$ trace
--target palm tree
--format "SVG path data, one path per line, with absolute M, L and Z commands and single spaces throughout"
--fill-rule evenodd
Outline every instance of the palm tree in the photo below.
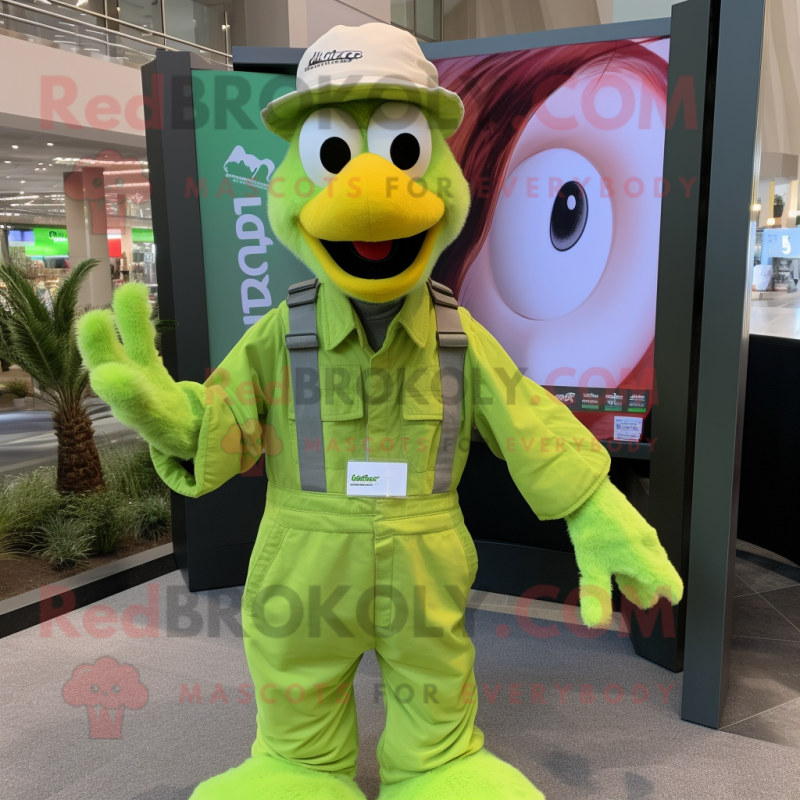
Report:
M 105 488 L 99 455 L 94 440 L 92 423 L 84 404 L 90 389 L 88 372 L 83 365 L 78 349 L 74 326 L 79 289 L 89 272 L 99 262 L 90 259 L 80 263 L 61 284 L 50 309 L 39 300 L 34 289 L 16 268 L 9 266 L 0 266 L 0 282 L 5 283 L 5 288 L 0 287 L 0 357 L 17 364 L 33 378 L 54 406 L 53 423 L 58 443 L 57 488 L 62 493 L 86 492 Z

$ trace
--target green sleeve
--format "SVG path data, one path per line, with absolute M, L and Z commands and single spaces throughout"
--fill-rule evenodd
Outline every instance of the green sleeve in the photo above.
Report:
M 461 309 L 462 318 L 469 340 L 468 358 L 471 368 L 466 372 L 473 375 L 471 391 L 476 426 L 494 454 L 507 462 L 513 480 L 537 516 L 544 520 L 562 518 L 579 508 L 596 490 L 608 474 L 611 459 L 605 448 L 574 416 L 571 411 L 547 391 L 523 375 L 493 336 Z
M 232 477 L 248 470 L 257 462 L 263 451 L 264 426 L 268 409 L 263 389 L 279 359 L 279 351 L 284 345 L 284 326 L 281 306 L 270 312 L 247 332 L 200 388 L 197 384 L 204 407 L 196 454 L 190 465 L 151 446 L 151 456 L 157 472 L 172 490 L 190 497 L 198 497 L 216 489 Z

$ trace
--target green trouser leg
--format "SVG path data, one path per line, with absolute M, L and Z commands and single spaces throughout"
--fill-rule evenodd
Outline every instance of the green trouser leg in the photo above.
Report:
M 473 671 L 474 649 L 463 627 L 466 598 L 477 568 L 477 558 L 454 493 L 402 498 L 367 498 L 284 490 L 270 483 L 266 511 L 251 560 L 243 602 L 244 643 L 254 684 L 258 711 L 258 734 L 252 750 L 254 757 L 269 756 L 291 764 L 350 778 L 355 775 L 358 740 L 352 682 L 362 653 L 375 648 L 383 675 L 387 722 L 378 753 L 383 784 L 395 784 L 481 750 L 484 737 L 473 724 L 477 708 Z

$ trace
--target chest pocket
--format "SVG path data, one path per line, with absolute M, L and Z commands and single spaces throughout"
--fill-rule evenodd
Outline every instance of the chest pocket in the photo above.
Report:
M 403 379 L 402 408 L 402 436 L 406 443 L 406 458 L 411 468 L 418 472 L 433 470 L 435 465 L 443 416 L 443 409 L 439 370 L 438 366 L 411 368 L 406 370 Z
M 363 423 L 364 412 L 361 370 L 358 365 L 336 364 L 338 365 L 322 365 L 320 369 L 320 408 L 323 425 L 323 439 L 322 448 L 325 453 L 325 463 L 327 469 L 345 469 L 348 460 L 356 458 L 364 438 Z M 293 457 L 298 461 L 295 427 L 295 410 L 293 401 L 289 406 L 289 418 L 292 429 Z M 315 446 L 313 442 L 308 446 Z

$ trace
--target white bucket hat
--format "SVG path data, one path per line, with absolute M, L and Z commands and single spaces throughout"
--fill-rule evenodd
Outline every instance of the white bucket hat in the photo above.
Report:
M 359 99 L 374 98 L 414 103 L 424 108 L 437 123 L 444 136 L 448 137 L 457 129 L 463 116 L 463 105 L 458 95 L 439 86 L 437 68 L 426 59 L 413 35 L 397 27 L 383 23 L 368 23 L 357 27 L 335 26 L 307 49 L 298 65 L 296 90 L 272 101 L 262 112 L 262 118 L 268 129 L 287 140 L 291 139 L 301 116 L 315 106 Z

